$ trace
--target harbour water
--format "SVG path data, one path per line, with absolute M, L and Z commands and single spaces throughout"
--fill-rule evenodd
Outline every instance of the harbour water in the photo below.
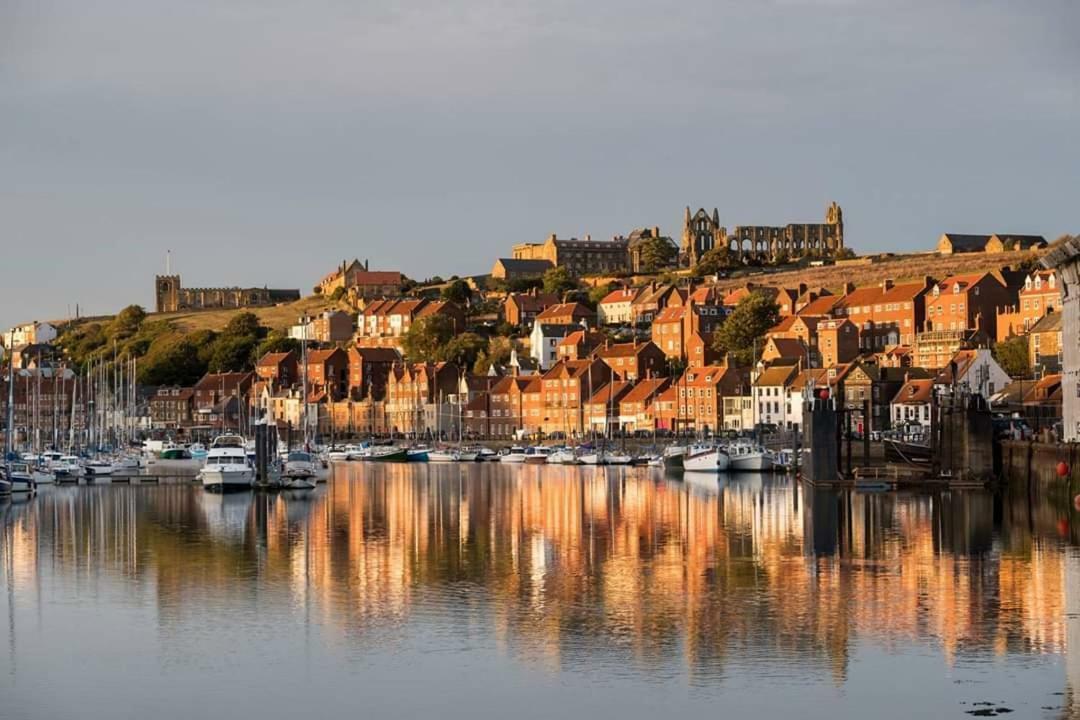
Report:
M 497 465 L 355 465 L 339 466 L 329 484 L 307 493 L 213 495 L 190 483 L 48 488 L 35 499 L 0 506 L 0 718 L 439 718 L 876 717 L 1080 718 L 1080 526 L 1069 499 L 1022 488 L 1004 492 L 872 493 L 814 490 L 780 477 L 669 477 L 648 468 L 582 468 Z

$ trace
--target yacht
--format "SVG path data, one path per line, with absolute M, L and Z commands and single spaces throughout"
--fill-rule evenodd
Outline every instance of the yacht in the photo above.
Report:
M 370 453 L 366 458 L 372 461 L 385 462 L 406 462 L 408 458 L 408 452 L 406 448 L 394 446 L 378 446 L 370 449 Z
M 327 455 L 330 462 L 345 462 L 350 460 L 350 446 L 342 448 L 333 447 L 328 450 Z
M 457 452 L 459 461 L 464 462 L 475 462 L 481 460 L 481 448 L 469 446 L 462 446 Z
M 77 481 L 78 477 L 82 475 L 83 469 L 78 457 L 73 455 L 62 455 L 55 463 L 52 468 L 59 481 Z
M 681 469 L 684 465 L 684 457 L 687 451 L 686 447 L 682 445 L 677 445 L 673 444 L 666 447 L 663 453 L 663 462 L 665 467 L 669 469 Z
M 235 435 L 223 435 L 214 439 L 208 452 L 206 463 L 199 474 L 204 488 L 210 490 L 221 490 L 249 488 L 254 480 L 255 471 L 248 458 L 243 437 Z
M 508 451 L 499 457 L 500 462 L 507 463 L 513 463 L 517 464 L 524 463 L 526 455 L 526 448 L 519 446 L 512 446 Z
M 603 455 L 604 464 L 609 465 L 628 465 L 632 463 L 633 457 L 623 452 L 605 452 Z
M 406 453 L 406 460 L 409 462 L 428 462 L 430 450 L 424 446 L 418 446 L 413 448 L 409 448 Z
M 288 453 L 285 459 L 284 469 L 281 475 L 281 481 L 284 487 L 295 489 L 312 489 L 316 487 L 319 468 L 318 460 L 312 454 L 302 451 L 293 451 Z
M 731 465 L 729 456 L 722 448 L 712 445 L 696 445 L 686 450 L 682 457 L 684 469 L 688 471 L 701 471 L 722 472 L 728 470 Z
M 727 451 L 730 458 L 730 466 L 733 471 L 765 471 L 773 468 L 773 454 L 764 448 L 747 442 L 737 442 L 728 446 Z

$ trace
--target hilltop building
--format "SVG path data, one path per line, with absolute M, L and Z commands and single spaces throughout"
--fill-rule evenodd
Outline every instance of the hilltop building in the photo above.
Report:
M 727 247 L 731 256 L 743 262 L 753 259 L 773 261 L 784 255 L 791 258 L 807 255 L 828 257 L 837 255 L 844 247 L 843 216 L 839 205 L 834 202 L 827 208 L 824 223 L 790 224 L 783 226 L 736 226 L 729 232 L 720 222 L 718 210 L 714 208 L 711 215 L 702 208 L 693 214 L 688 206 L 685 211 L 680 258 L 682 265 L 692 267 L 697 264 L 705 253 L 715 248 Z
M 160 275 L 155 277 L 155 289 L 156 311 L 162 313 L 190 310 L 271 306 L 280 303 L 300 300 L 300 290 L 294 289 L 242 288 L 238 287 L 224 288 L 183 288 L 179 275 Z
M 1043 236 L 1037 235 L 996 234 L 988 235 L 949 233 L 943 233 L 939 239 L 935 250 L 940 254 L 979 253 L 999 253 L 1009 251 L 1023 251 L 1047 247 L 1047 241 Z
M 588 274 L 605 273 L 625 271 L 628 266 L 628 251 L 630 240 L 622 237 L 617 237 L 609 241 L 594 241 L 588 234 L 583 241 L 576 238 L 560 239 L 552 233 L 544 243 L 525 243 L 514 245 L 512 250 L 513 260 L 548 261 L 553 267 L 565 267 L 574 275 L 578 276 Z

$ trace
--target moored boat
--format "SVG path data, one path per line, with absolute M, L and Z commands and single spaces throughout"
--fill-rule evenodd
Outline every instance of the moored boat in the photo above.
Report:
M 697 445 L 689 448 L 681 455 L 683 470 L 692 471 L 722 472 L 730 469 L 730 458 L 723 448 L 713 445 Z
M 406 448 L 393 446 L 379 446 L 371 448 L 369 453 L 366 459 L 378 462 L 406 462 L 408 457 L 408 452 Z
M 459 454 L 455 451 L 448 449 L 436 449 L 428 451 L 427 456 L 428 462 L 435 463 L 445 463 L 458 462 L 460 459 Z
M 200 478 L 205 489 L 217 491 L 250 488 L 255 476 L 255 472 L 246 452 L 244 439 L 237 435 L 224 435 L 215 438 L 208 452 L 206 462 L 200 473 Z
M 527 464 L 546 464 L 551 453 L 550 448 L 543 446 L 536 446 L 526 449 L 524 461 Z
M 737 442 L 727 446 L 727 452 L 730 458 L 730 469 L 736 471 L 764 471 L 771 470 L 773 466 L 773 456 L 770 451 L 762 447 L 746 442 Z
M 526 448 L 519 446 L 513 446 L 507 451 L 499 456 L 499 461 L 505 463 L 512 463 L 517 464 L 524 463 L 526 455 Z
M 302 451 L 292 451 L 287 454 L 280 479 L 283 486 L 292 489 L 312 489 L 316 487 L 319 468 L 318 460 L 310 453 Z

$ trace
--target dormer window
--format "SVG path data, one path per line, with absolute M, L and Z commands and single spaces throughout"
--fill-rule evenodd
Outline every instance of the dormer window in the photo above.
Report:
M 958 294 L 961 292 L 961 288 L 959 283 L 955 283 L 953 287 L 953 292 L 954 294 Z
M 933 295 L 937 298 L 940 294 L 940 286 L 935 286 L 934 288 Z
M 1051 290 L 1055 287 L 1055 275 L 1050 275 L 1048 279 L 1048 285 Z

